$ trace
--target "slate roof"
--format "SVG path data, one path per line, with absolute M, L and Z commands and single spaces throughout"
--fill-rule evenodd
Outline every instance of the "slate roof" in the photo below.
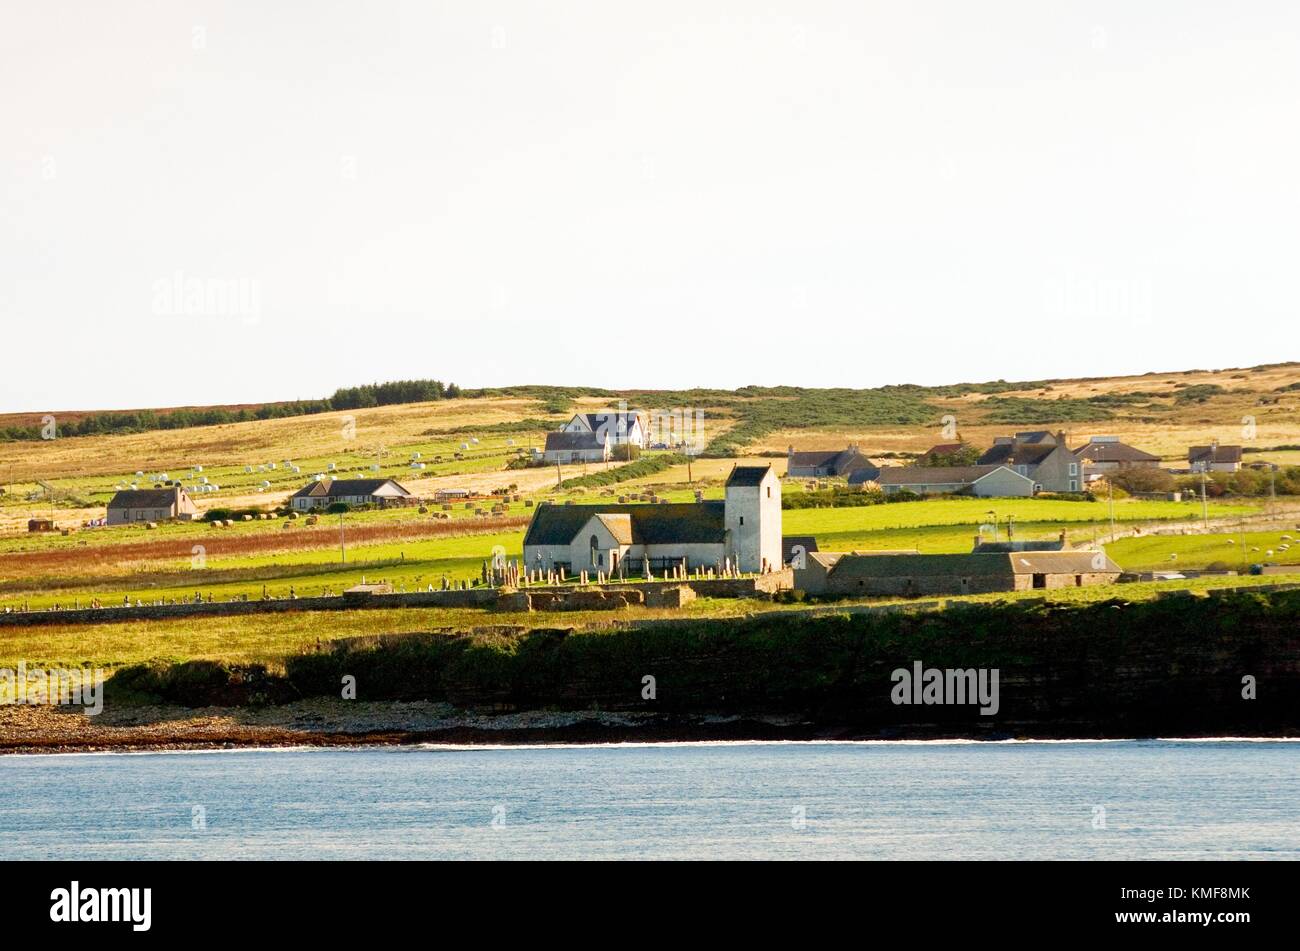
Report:
M 894 554 L 878 555 L 855 554 L 842 557 L 836 562 L 830 573 L 836 580 L 860 578 L 903 577 L 1011 575 L 1013 573 L 1006 554 L 990 553 L 986 554 Z
M 1073 453 L 1076 457 L 1097 463 L 1104 462 L 1144 462 L 1159 461 L 1159 457 L 1129 445 L 1118 442 L 1093 442 L 1077 448 Z
M 1189 448 L 1188 457 L 1190 463 L 1240 463 L 1242 458 L 1242 446 L 1224 446 L 1194 446 Z
M 862 454 L 855 445 L 842 450 L 826 450 L 792 451 L 787 453 L 787 470 L 799 468 L 828 468 L 836 475 L 855 472 L 863 468 L 876 468 L 874 463 Z
M 1041 573 L 1055 573 L 1078 574 L 1101 571 L 1120 572 L 1120 567 L 1103 553 L 1098 551 L 1079 551 L 1047 551 L 1015 552 L 1006 557 L 1010 558 L 1012 569 L 1018 574 Z
M 410 495 L 406 489 L 392 479 L 380 478 L 378 479 L 344 479 L 326 480 L 322 482 L 314 480 L 294 494 L 293 498 L 312 496 L 315 488 L 320 485 L 324 485 L 326 492 L 315 494 L 316 498 L 329 498 L 363 496 L 373 495 L 377 490 L 391 482 L 406 495 Z
M 759 486 L 763 480 L 772 468 L 770 464 L 763 466 L 738 466 L 734 467 L 726 482 L 726 486 L 733 486 L 744 487 Z
M 845 450 L 813 450 L 809 451 L 799 451 L 788 453 L 788 466 L 799 468 L 819 468 L 832 467 Z
M 847 480 L 849 485 L 859 485 L 865 482 L 877 480 L 882 470 L 881 467 L 871 464 L 854 469 L 848 476 Z
M 1047 444 L 1035 443 L 1001 443 L 993 446 L 979 457 L 978 465 L 1038 465 L 1058 448 L 1055 443 Z
M 793 559 L 793 548 L 797 546 L 801 547 L 807 555 L 819 551 L 815 536 L 794 535 L 796 536 L 782 536 L 782 550 L 783 564 L 787 564 Z
M 630 516 L 633 544 L 722 544 L 725 540 L 725 501 L 709 500 L 698 503 L 636 504 L 604 504 L 559 505 L 543 501 L 535 511 L 525 536 L 524 545 L 569 545 L 588 521 L 595 515 L 612 515 L 625 514 Z
M 580 451 L 603 450 L 606 445 L 606 441 L 598 438 L 593 432 L 579 432 L 555 431 L 546 434 L 545 451 Z
M 171 507 L 175 500 L 175 494 L 173 488 L 159 489 L 119 490 L 109 502 L 107 508 L 111 509 L 120 508 L 164 508 Z
M 570 423 L 575 419 L 580 419 L 594 432 L 599 426 L 605 426 L 608 431 L 614 434 L 630 432 L 635 422 L 639 419 L 644 421 L 644 413 L 640 411 L 633 411 L 621 412 L 614 410 L 603 411 L 575 414 Z
M 976 465 L 960 467 L 928 467 L 894 466 L 882 468 L 876 481 L 883 485 L 898 485 L 969 484 L 1000 467 L 996 465 Z
M 945 554 L 879 554 L 868 556 L 864 553 L 842 555 L 834 561 L 829 574 L 837 580 L 851 580 L 857 578 L 907 577 L 948 577 L 1026 574 L 1083 574 L 1101 571 L 1117 573 L 1122 569 L 1101 552 L 1085 551 L 1040 552 Z M 1094 560 L 1100 554 L 1103 565 L 1095 565 Z M 829 553 L 818 553 L 823 557 Z

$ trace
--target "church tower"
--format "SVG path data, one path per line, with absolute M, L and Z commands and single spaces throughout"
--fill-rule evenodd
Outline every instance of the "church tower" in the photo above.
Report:
M 776 571 L 782 568 L 782 518 L 780 481 L 771 465 L 763 466 L 736 466 L 727 480 L 725 491 L 725 525 L 727 532 L 727 555 L 742 572 Z

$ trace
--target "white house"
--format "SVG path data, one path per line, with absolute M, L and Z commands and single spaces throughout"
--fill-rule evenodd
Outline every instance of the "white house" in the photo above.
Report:
M 604 462 L 611 457 L 611 437 L 608 432 L 570 431 L 548 432 L 542 454 L 543 461 L 550 464 L 561 463 Z
M 312 482 L 291 496 L 292 508 L 300 511 L 327 507 L 332 504 L 340 502 L 352 505 L 374 504 L 383 506 L 393 501 L 410 497 L 410 492 L 392 479 L 326 479 Z
M 637 576 L 644 572 L 648 558 L 651 571 L 660 571 L 686 563 L 688 569 L 724 567 L 728 563 L 746 573 L 778 570 L 782 567 L 780 483 L 771 465 L 735 467 L 726 484 L 725 499 L 690 503 L 558 505 L 544 502 L 536 509 L 524 540 L 524 563 L 529 570 L 603 571 L 611 575 Z
M 1243 451 L 1241 446 L 1224 446 L 1215 442 L 1208 446 L 1190 446 L 1188 453 L 1189 468 L 1192 473 L 1209 472 L 1235 472 L 1241 469 Z
M 603 410 L 598 412 L 577 414 L 561 428 L 561 432 L 599 434 L 608 433 L 611 447 L 628 443 L 644 449 L 648 427 L 648 422 L 643 411 Z

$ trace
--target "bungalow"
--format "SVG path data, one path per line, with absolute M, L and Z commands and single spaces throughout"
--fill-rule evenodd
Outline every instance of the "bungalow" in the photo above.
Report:
M 689 503 L 556 505 L 545 501 L 536 508 L 523 542 L 525 567 L 529 570 L 604 573 L 611 576 L 637 575 L 646 570 L 659 571 L 685 563 L 688 568 L 720 568 L 728 563 L 747 573 L 780 570 L 782 559 L 780 481 L 769 466 L 736 466 L 727 480 L 724 499 Z
M 936 494 L 965 494 L 985 497 L 1032 496 L 1036 490 L 1035 482 L 1030 478 L 1003 465 L 979 465 L 960 467 L 931 467 L 899 466 L 882 468 L 876 481 L 887 495 L 909 490 L 919 495 Z
M 869 478 L 873 478 L 880 469 L 869 459 L 862 455 L 857 445 L 853 444 L 842 450 L 830 450 L 796 451 L 792 446 L 788 447 L 786 477 L 800 478 L 844 477 L 863 470 L 873 473 Z
M 1092 476 L 1107 472 L 1131 468 L 1159 468 L 1160 457 L 1121 442 L 1114 436 L 1093 436 L 1087 444 L 1073 451 L 1074 456 L 1083 466 L 1085 480 Z
M 1034 482 L 1040 489 L 1052 492 L 1078 492 L 1082 486 L 1082 464 L 1067 447 L 1065 432 L 1030 431 L 1017 433 L 1010 437 L 996 437 L 993 446 L 978 458 L 977 465 L 1005 465 Z
M 335 503 L 345 503 L 351 505 L 371 504 L 385 506 L 394 501 L 410 497 L 410 492 L 392 479 L 326 479 L 312 482 L 291 496 L 292 509 L 301 511 L 328 507 Z
M 118 491 L 108 503 L 106 523 L 111 525 L 162 521 L 172 519 L 191 521 L 197 513 L 197 508 L 183 488 L 177 484 L 169 488 L 126 490 Z
M 1222 446 L 1215 442 L 1208 446 L 1191 446 L 1188 452 L 1189 470 L 1194 473 L 1220 471 L 1225 472 L 1235 472 L 1241 469 L 1242 461 L 1242 446 Z
M 795 588 L 814 595 L 911 596 L 952 595 L 1086 586 L 1114 582 L 1122 570 L 1101 551 L 982 552 L 966 554 L 912 554 L 853 552 L 849 553 L 811 552 L 806 557 L 806 566 L 794 571 Z
M 598 433 L 586 431 L 559 431 L 547 433 L 541 460 L 549 464 L 563 463 L 606 462 L 611 456 L 611 436 L 609 432 L 602 431 Z
M 644 412 L 636 410 L 629 411 L 621 409 L 577 414 L 559 430 L 565 433 L 582 433 L 599 435 L 608 434 L 610 445 L 615 446 L 626 443 L 641 448 L 645 447 L 648 423 Z

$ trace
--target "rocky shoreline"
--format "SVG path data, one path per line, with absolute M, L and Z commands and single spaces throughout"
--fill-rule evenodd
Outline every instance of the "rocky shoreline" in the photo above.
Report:
M 1106 733 L 1087 723 L 1001 724 L 997 729 L 954 731 L 951 726 L 922 723 L 880 730 L 817 722 L 782 716 L 689 716 L 640 713 L 530 711 L 510 713 L 474 713 L 442 703 L 412 702 L 349 703 L 312 700 L 261 709 L 212 707 L 197 709 L 169 706 L 120 707 L 92 717 L 77 709 L 40 706 L 0 706 L 0 754 L 179 751 L 306 747 L 355 747 L 429 744 L 471 746 L 730 741 L 889 740 L 1131 739 L 1136 737 Z M 1279 738 L 1300 736 L 1300 730 L 1277 734 Z
M 176 706 L 119 707 L 92 717 L 77 709 L 42 706 L 0 706 L 0 754 L 120 751 L 124 752 L 217 749 L 437 744 L 470 745 L 582 743 L 746 739 L 812 738 L 813 726 L 790 718 L 668 717 L 661 714 L 533 711 L 520 713 L 482 714 L 457 710 L 446 703 L 416 702 L 347 703 L 313 700 L 259 709 L 212 707 L 194 709 Z

